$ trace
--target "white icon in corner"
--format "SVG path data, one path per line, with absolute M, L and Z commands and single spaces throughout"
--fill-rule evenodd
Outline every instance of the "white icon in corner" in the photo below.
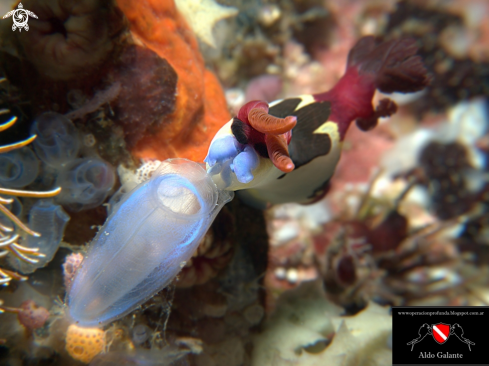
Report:
M 13 23 L 12 30 L 14 31 L 18 28 L 20 33 L 23 27 L 27 32 L 29 30 L 28 21 L 29 16 L 33 17 L 37 19 L 39 17 L 32 12 L 23 8 L 23 4 L 19 3 L 18 8 L 13 10 L 9 12 L 5 15 L 4 14 L 3 19 L 5 19 L 11 16 L 13 16 Z

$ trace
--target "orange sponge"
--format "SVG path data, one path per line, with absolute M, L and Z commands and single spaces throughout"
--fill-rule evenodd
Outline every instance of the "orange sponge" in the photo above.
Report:
M 105 339 L 105 333 L 103 330 L 96 328 L 83 328 L 73 324 L 69 326 L 66 336 L 66 349 L 71 357 L 84 363 L 89 363 L 93 358 L 104 350 L 106 342 Z
M 180 157 L 202 162 L 206 155 L 210 142 L 222 125 L 228 121 L 231 117 L 228 111 L 224 94 L 217 78 L 206 68 L 195 37 L 191 29 L 177 10 L 173 0 L 149 0 L 142 2 L 127 0 L 117 0 L 118 5 L 129 21 L 132 34 L 136 39 L 168 62 L 178 75 L 176 87 L 177 93 L 173 112 L 165 117 L 153 132 L 145 134 L 131 150 L 134 155 L 139 158 L 155 158 L 161 160 L 176 157 Z

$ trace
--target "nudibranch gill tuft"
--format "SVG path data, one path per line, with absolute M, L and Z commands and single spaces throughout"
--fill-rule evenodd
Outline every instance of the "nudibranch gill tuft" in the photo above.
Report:
M 262 101 L 253 101 L 245 104 L 234 118 L 221 128 L 212 141 L 205 161 L 210 175 L 221 189 L 238 191 L 240 197 L 252 205 L 262 208 L 271 204 L 291 202 L 312 203 L 323 197 L 326 193 L 340 155 L 342 142 L 350 125 L 354 120 L 361 130 L 367 131 L 375 127 L 380 117 L 387 117 L 396 112 L 397 106 L 392 100 L 385 98 L 373 109 L 372 102 L 376 89 L 386 93 L 397 92 L 407 93 L 421 90 L 429 84 L 431 79 L 420 58 L 416 53 L 418 48 L 414 39 L 404 39 L 381 42 L 370 35 L 359 40 L 349 53 L 345 74 L 331 90 L 323 93 L 280 100 L 268 104 Z

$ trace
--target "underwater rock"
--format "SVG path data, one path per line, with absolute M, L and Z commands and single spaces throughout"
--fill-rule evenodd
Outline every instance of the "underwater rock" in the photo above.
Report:
M 239 9 L 224 6 L 213 0 L 175 0 L 178 11 L 182 14 L 198 38 L 211 47 L 216 47 L 216 42 L 213 35 L 213 30 L 216 23 L 223 19 L 229 18 L 237 15 Z
M 254 350 L 251 365 L 257 366 L 266 365 L 288 365 L 292 364 L 307 365 L 362 365 L 366 363 L 373 365 L 387 365 L 391 360 L 392 351 L 387 347 L 387 340 L 391 330 L 392 321 L 388 310 L 372 303 L 364 310 L 355 316 L 340 316 L 341 310 L 326 300 L 321 285 L 318 281 L 301 284 L 298 288 L 286 292 L 279 298 L 276 309 L 263 326 L 263 331 L 253 337 Z

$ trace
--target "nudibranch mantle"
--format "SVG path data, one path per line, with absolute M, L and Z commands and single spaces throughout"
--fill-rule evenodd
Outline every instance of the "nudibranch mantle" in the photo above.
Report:
M 291 201 L 305 203 L 312 202 L 324 195 L 328 180 L 333 174 L 341 152 L 341 142 L 337 124 L 328 120 L 330 113 L 330 106 L 328 102 L 317 102 L 312 95 L 303 95 L 291 99 L 279 100 L 270 103 L 269 114 L 281 118 L 291 115 L 297 117 L 297 124 L 292 131 L 291 143 L 288 145 L 290 157 L 295 164 L 295 169 L 289 173 L 285 173 L 274 166 L 270 159 L 257 154 L 258 164 L 251 172 L 253 179 L 249 182 L 241 182 L 232 170 L 232 162 L 243 153 L 247 146 L 238 142 L 232 131 L 233 119 L 225 124 L 212 140 L 208 155 L 206 159 L 208 172 L 219 188 L 235 191 L 239 191 L 241 197 L 254 206 L 263 207 L 262 202 L 282 203 Z M 220 154 L 216 149 L 222 148 L 223 144 L 226 140 L 233 142 L 236 147 L 233 154 Z M 209 158 L 219 156 L 221 161 Z M 226 149 L 228 153 L 234 149 Z

